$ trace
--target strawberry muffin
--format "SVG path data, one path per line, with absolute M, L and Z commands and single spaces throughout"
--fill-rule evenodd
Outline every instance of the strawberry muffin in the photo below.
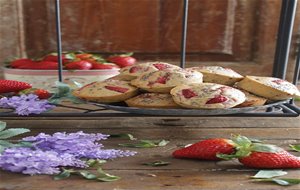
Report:
M 242 81 L 238 82 L 236 86 L 239 88 L 243 89 L 256 95 L 261 96 L 267 98 L 271 100 L 281 100 L 288 99 L 293 97 L 300 96 L 300 93 L 296 86 L 287 81 L 278 78 L 270 77 L 250 76 L 246 76 Z
M 175 102 L 181 106 L 186 108 L 205 109 L 212 109 L 231 108 L 244 102 L 246 98 L 244 93 L 237 89 L 228 86 L 212 83 L 204 83 L 200 84 L 193 84 L 185 85 L 187 84 L 180 85 L 176 87 L 171 90 L 171 94 Z
M 257 96 L 248 92 L 244 90 L 240 90 L 246 95 L 246 100 L 241 104 L 240 104 L 235 107 L 246 107 L 263 106 L 267 101 L 267 99 L 259 96 Z
M 129 99 L 124 102 L 126 102 L 128 106 L 132 107 L 147 108 L 180 108 L 173 100 L 171 95 L 170 94 L 152 93 L 145 93 Z
M 117 76 L 116 77 L 122 80 L 126 80 L 128 81 L 132 80 L 145 73 L 147 73 L 159 70 L 174 69 L 180 69 L 180 67 L 168 63 L 162 62 L 149 62 L 145 63 L 137 64 L 123 68 L 120 70 L 120 74 Z
M 138 89 L 137 88 L 132 86 L 127 82 L 125 81 L 113 80 L 109 80 L 98 82 L 94 82 L 74 91 L 73 95 L 79 98 L 84 99 L 89 101 L 93 101 L 97 102 L 106 103 L 120 102 L 128 99 L 134 96 L 138 93 Z
M 225 68 L 218 66 L 199 66 L 201 67 L 196 67 L 188 68 L 188 70 L 195 70 L 201 72 L 203 75 L 203 81 L 209 83 L 214 83 L 226 85 L 231 86 L 235 84 L 237 82 L 243 79 L 243 76 L 241 75 L 229 68 Z
M 169 93 L 171 89 L 178 85 L 182 84 L 201 83 L 202 83 L 202 74 L 196 71 L 187 71 L 182 69 L 179 69 L 175 70 L 161 70 L 148 73 L 144 74 L 140 76 L 136 79 L 131 81 L 131 84 L 146 91 L 150 92 Z

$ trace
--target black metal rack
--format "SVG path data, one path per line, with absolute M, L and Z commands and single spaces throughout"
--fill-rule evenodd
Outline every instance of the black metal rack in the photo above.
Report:
M 297 4 L 297 0 L 282 0 L 282 4 L 280 18 L 274 61 L 273 70 L 273 76 L 279 78 L 285 79 L 291 43 L 294 22 Z M 139 117 L 141 116 L 156 117 L 161 115 L 147 115 L 126 113 L 107 110 L 106 108 L 92 109 L 82 108 L 74 106 L 57 105 L 61 107 L 79 110 L 81 112 L 67 113 L 66 112 L 60 113 L 55 112 L 44 113 L 37 115 L 30 115 L 30 117 L 126 117 L 135 116 Z M 300 115 L 300 108 L 295 105 L 293 100 L 290 100 L 289 102 L 253 112 L 227 115 L 203 115 L 203 117 L 274 117 L 296 117 Z M 60 0 L 54 0 L 55 2 L 56 25 L 57 47 L 59 67 L 58 72 L 58 80 L 62 82 L 63 78 L 62 69 L 63 69 L 62 62 L 62 46 L 61 31 L 60 8 Z M 188 24 L 187 20 L 188 16 L 188 4 L 189 0 L 183 0 L 183 11 L 182 28 L 180 60 L 180 65 L 183 69 L 185 67 L 186 45 L 187 30 Z M 300 66 L 300 52 L 299 52 L 296 59 L 294 76 L 293 77 L 293 84 L 296 84 L 299 78 Z M 0 117 L 16 117 L 17 115 L 11 110 L 0 113 Z M 299 48 L 300 50 L 300 43 Z

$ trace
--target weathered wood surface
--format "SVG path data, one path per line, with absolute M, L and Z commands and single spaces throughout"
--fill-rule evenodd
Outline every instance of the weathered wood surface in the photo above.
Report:
M 300 118 L 205 118 L 199 118 L 195 117 L 187 118 L 171 118 L 163 117 L 147 118 L 135 117 L 133 118 L 47 118 L 37 118 L 1 119 L 7 122 L 9 127 L 26 127 L 32 130 L 31 134 L 36 134 L 40 132 L 51 133 L 59 131 L 75 131 L 82 130 L 85 132 L 99 132 L 109 134 L 126 133 L 130 133 L 140 139 L 166 139 L 172 141 L 168 145 L 164 147 L 145 149 L 130 149 L 138 152 L 137 156 L 126 158 L 118 159 L 111 161 L 104 165 L 104 169 L 110 173 L 122 177 L 119 181 L 107 183 L 88 181 L 83 180 L 75 176 L 65 180 L 59 181 L 54 181 L 50 176 L 28 176 L 6 172 L 0 172 L 0 190 L 36 190 L 40 189 L 55 190 L 62 189 L 69 190 L 116 189 L 120 190 L 131 189 L 141 190 L 148 189 L 182 189 L 186 190 L 201 189 L 219 189 L 223 190 L 228 189 L 232 190 L 239 189 L 251 189 L 255 190 L 264 189 L 299 189 L 300 185 L 287 187 L 281 187 L 273 184 L 257 183 L 251 182 L 249 177 L 257 172 L 257 170 L 246 168 L 235 161 L 223 161 L 217 162 L 190 160 L 181 160 L 172 158 L 171 153 L 180 145 L 189 144 L 201 139 L 216 137 L 228 137 L 232 134 L 240 134 L 255 138 L 262 139 L 269 143 L 276 144 L 287 149 L 289 144 L 300 144 Z M 118 146 L 119 143 L 129 142 L 127 140 L 114 138 L 103 142 L 104 146 L 110 148 L 123 148 Z M 171 165 L 160 167 L 151 167 L 142 165 L 142 163 L 156 160 L 162 160 L 171 162 Z M 300 170 L 288 170 L 288 177 L 300 177 Z

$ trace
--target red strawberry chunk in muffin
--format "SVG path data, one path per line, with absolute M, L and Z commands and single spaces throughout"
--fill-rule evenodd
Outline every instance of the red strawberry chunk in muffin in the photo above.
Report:
M 182 95 L 187 99 L 189 99 L 198 95 L 190 89 L 183 89 L 182 91 Z
M 284 80 L 278 79 L 277 80 L 273 80 L 272 82 L 278 84 L 279 85 L 285 82 Z
M 163 70 L 169 68 L 170 68 L 170 66 L 165 64 L 159 63 L 154 64 L 152 65 L 154 66 L 159 70 Z
M 136 67 L 138 66 L 133 66 L 135 67 L 130 68 L 129 73 L 135 73 L 141 69 L 142 68 Z
M 130 89 L 116 86 L 105 86 L 105 88 L 109 90 L 118 92 L 123 93 L 127 92 L 127 91 Z
M 225 96 L 220 95 L 218 96 L 217 96 L 207 101 L 206 104 L 211 104 L 220 103 L 224 102 L 228 100 Z

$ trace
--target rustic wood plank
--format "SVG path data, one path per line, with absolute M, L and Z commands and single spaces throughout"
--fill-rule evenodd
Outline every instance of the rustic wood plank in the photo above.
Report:
M 162 189 L 167 190 L 176 189 L 195 190 L 204 189 L 202 190 L 211 189 L 226 189 L 235 190 L 246 189 L 248 190 L 253 189 L 257 190 L 274 189 L 283 189 L 277 186 L 266 183 L 255 183 L 250 181 L 249 177 L 255 174 L 257 172 L 249 171 L 209 171 L 189 170 L 167 171 L 155 170 L 151 171 L 145 170 L 110 170 L 110 174 L 121 176 L 121 180 L 110 183 L 105 183 L 83 180 L 76 176 L 66 180 L 56 181 L 52 180 L 50 176 L 35 176 L 31 177 L 18 174 L 13 174 L 5 172 L 0 173 L 1 177 L 0 188 L 2 190 L 14 189 L 15 190 L 37 190 L 41 189 L 54 190 L 60 189 L 69 190 L 86 189 L 84 190 L 104 189 L 141 190 L 141 189 L 145 190 Z M 299 176 L 299 171 L 289 171 L 288 177 L 295 177 Z M 295 186 L 284 187 L 284 189 L 295 190 L 299 188 L 299 184 Z

